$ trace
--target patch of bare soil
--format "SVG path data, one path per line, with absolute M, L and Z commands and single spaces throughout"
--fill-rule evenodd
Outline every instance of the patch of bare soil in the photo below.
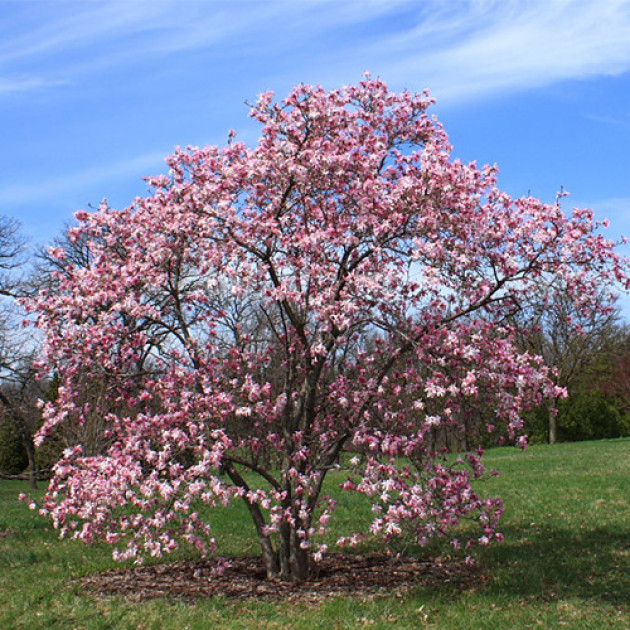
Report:
M 315 603 L 326 597 L 338 595 L 350 595 L 364 597 L 404 592 L 419 584 L 436 586 L 454 584 L 461 588 L 471 588 L 481 580 L 478 569 L 466 565 L 462 560 L 420 559 L 379 554 L 358 555 L 331 553 L 313 567 L 313 575 L 307 582 L 291 583 L 267 580 L 261 558 L 232 558 L 221 574 L 217 561 L 207 560 L 156 565 L 106 572 L 81 579 L 82 588 L 99 596 L 121 595 L 135 601 L 157 598 L 192 600 L 220 596 L 242 599 L 264 599 L 268 600 L 297 599 Z

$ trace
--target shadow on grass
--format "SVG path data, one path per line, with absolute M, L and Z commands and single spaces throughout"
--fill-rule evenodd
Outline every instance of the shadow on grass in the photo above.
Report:
M 572 598 L 604 602 L 618 606 L 630 606 L 630 527 L 612 526 L 583 530 L 547 524 L 535 525 L 522 524 L 504 528 L 506 541 L 479 554 L 479 565 L 488 578 L 484 591 L 493 596 L 513 597 L 549 601 Z

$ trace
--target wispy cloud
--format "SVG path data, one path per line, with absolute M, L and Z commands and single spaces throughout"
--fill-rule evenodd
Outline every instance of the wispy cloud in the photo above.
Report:
M 0 45 L 0 66 L 42 56 L 82 49 L 94 60 L 102 55 L 115 63 L 127 57 L 148 54 L 164 54 L 207 47 L 215 45 L 242 44 L 248 41 L 258 45 L 282 45 L 282 40 L 269 37 L 275 26 L 282 25 L 282 31 L 290 32 L 290 26 L 309 26 L 313 30 L 300 29 L 295 32 L 295 37 L 301 39 L 320 32 L 324 28 L 359 22 L 391 13 L 395 8 L 408 4 L 409 0 L 394 0 L 339 3 L 335 0 L 302 0 L 299 4 L 289 0 L 225 2 L 209 2 L 205 0 L 188 0 L 184 3 L 174 0 L 97 0 L 90 2 L 70 2 L 54 5 L 54 9 L 30 30 L 12 38 L 6 38 Z M 116 41 L 124 41 L 124 45 L 116 50 Z
M 586 78 L 598 75 L 614 75 L 630 70 L 630 3 L 626 0 L 602 0 L 595 2 L 580 0 L 554 0 L 526 2 L 515 0 L 453 2 L 445 8 L 444 3 L 432 2 L 425 4 L 426 17 L 405 33 L 395 35 L 381 44 L 390 51 L 389 70 L 399 80 L 420 75 L 440 98 L 452 100 L 502 91 L 544 86 L 561 80 Z
M 216 47 L 255 48 L 262 45 L 267 49 L 300 44 L 300 39 L 318 35 L 323 28 L 351 23 L 389 13 L 396 5 L 405 4 L 406 0 L 380 2 L 373 0 L 363 3 L 339 3 L 328 0 L 304 0 L 298 4 L 285 0 L 269 2 L 208 2 L 204 0 L 188 0 L 183 4 L 175 0 L 95 0 L 91 2 L 66 2 L 47 6 L 35 5 L 39 11 L 15 18 L 15 25 L 7 19 L 0 30 L 0 93 L 23 91 L 73 82 L 71 77 L 122 65 L 128 60 L 163 56 Z M 282 38 L 269 38 L 268 33 L 274 33 L 278 24 L 284 25 Z M 29 79 L 9 79 L 19 71 Z
M 192 0 L 183 3 L 176 0 L 110 0 L 85 3 L 56 3 L 44 23 L 35 23 L 31 32 L 5 39 L 0 46 L 0 70 L 14 64 L 27 66 L 42 57 L 67 55 L 40 81 L 66 79 L 69 73 L 118 64 L 132 57 L 173 54 L 199 49 L 261 47 L 286 53 L 310 46 L 335 29 L 348 29 L 347 33 L 312 59 L 313 67 L 328 56 L 327 77 L 356 76 L 364 69 L 373 69 L 393 83 L 432 88 L 439 97 L 453 100 L 502 91 L 542 86 L 561 80 L 622 73 L 630 69 L 630 0 L 456 0 L 447 3 L 442 0 L 378 0 L 341 2 L 333 0 L 211 2 Z M 359 25 L 371 25 L 363 32 L 353 32 Z
M 66 81 L 42 78 L 22 77 L 14 78 L 0 78 L 0 96 L 17 93 L 28 92 L 47 88 L 56 87 L 66 84 Z
M 630 113 L 620 115 L 616 116 L 612 115 L 590 114 L 585 117 L 589 119 L 607 125 L 624 128 L 626 129 L 630 129 Z
M 115 163 L 102 166 L 95 166 L 62 176 L 31 182 L 26 182 L 0 187 L 0 215 L 12 207 L 51 199 L 69 193 L 79 193 L 96 185 L 105 184 L 120 179 L 137 181 L 148 172 L 156 174 L 165 170 L 163 152 L 152 152 L 126 159 Z M 100 202 L 100 199 L 92 199 L 91 202 Z

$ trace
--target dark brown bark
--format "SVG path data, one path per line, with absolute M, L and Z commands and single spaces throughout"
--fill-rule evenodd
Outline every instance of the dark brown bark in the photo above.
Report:
M 554 445 L 557 441 L 557 413 L 555 408 L 558 401 L 556 400 L 555 402 L 548 405 L 548 425 L 549 435 L 548 433 L 549 444 Z
M 265 530 L 266 523 L 262 511 L 258 505 L 249 501 L 244 497 L 245 502 L 252 517 L 261 546 L 262 556 L 268 580 L 291 582 L 301 582 L 308 579 L 310 572 L 310 554 L 308 550 L 301 547 L 302 540 L 298 534 L 298 528 L 308 529 L 308 524 L 296 518 L 295 525 L 291 526 L 286 522 L 281 523 L 278 539 L 277 548 L 274 548 L 272 540 L 267 534 Z M 250 489 L 247 483 L 231 461 L 225 465 L 225 471 L 235 485 L 241 488 L 247 493 Z M 284 508 L 290 510 L 290 492 Z
M 23 437 L 24 444 L 29 464 L 29 484 L 32 490 L 37 488 L 38 470 L 37 462 L 32 437 L 25 434 Z

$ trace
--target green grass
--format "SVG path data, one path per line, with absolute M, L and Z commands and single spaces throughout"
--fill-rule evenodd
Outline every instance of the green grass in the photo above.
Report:
M 0 626 L 3 630 L 44 628 L 75 629 L 108 629 L 309 628 L 428 628 L 451 630 L 552 628 L 626 630 L 630 627 L 630 439 L 530 447 L 524 454 L 510 447 L 489 452 L 486 463 L 502 474 L 484 483 L 484 492 L 504 498 L 507 508 L 502 524 L 506 542 L 474 552 L 487 581 L 474 590 L 463 592 L 454 587 L 418 588 L 403 597 L 390 596 L 368 600 L 338 597 L 319 604 L 288 605 L 264 602 L 237 602 L 220 599 L 200 601 L 194 604 L 159 600 L 137 604 L 118 597 L 97 600 L 77 588 L 76 578 L 114 567 L 108 548 L 58 540 L 46 521 L 15 500 L 19 492 L 27 490 L 24 483 L 0 481 Z M 243 508 L 237 506 L 220 514 L 215 525 L 224 554 L 257 553 L 256 542 L 249 537 L 252 529 Z M 358 499 L 339 513 L 339 528 L 349 532 L 354 518 L 367 518 Z

